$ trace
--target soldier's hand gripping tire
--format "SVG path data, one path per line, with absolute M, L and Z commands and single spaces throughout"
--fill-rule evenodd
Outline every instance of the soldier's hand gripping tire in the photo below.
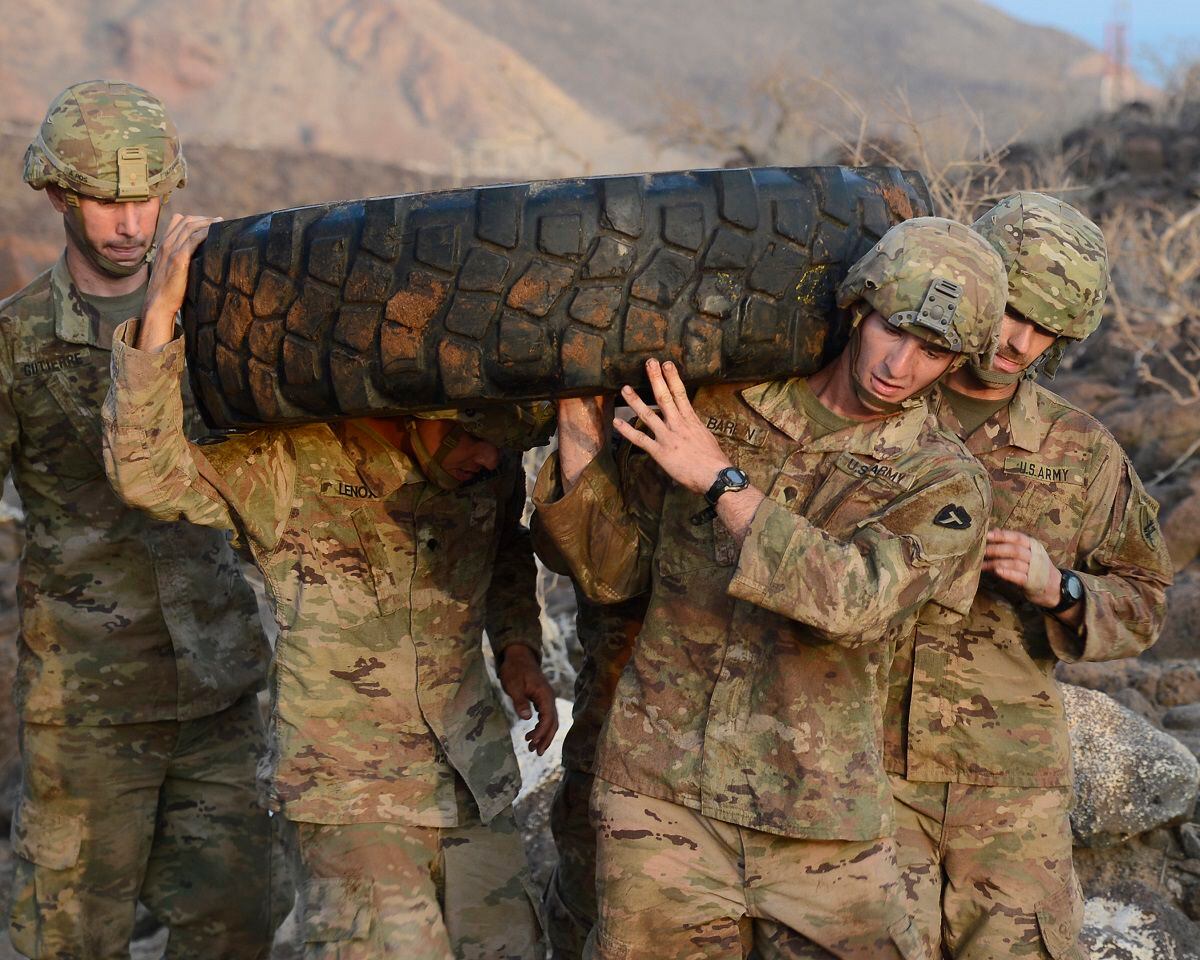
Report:
M 825 167 L 716 170 L 563 180 L 474 188 L 299 208 L 214 224 L 193 265 L 184 317 L 189 366 L 196 394 L 211 426 L 228 428 L 409 412 L 424 409 L 614 391 L 623 383 L 642 384 L 647 356 L 674 359 L 690 384 L 813 373 L 845 345 L 849 320 L 837 317 L 833 293 L 849 267 L 897 221 L 931 213 L 930 195 L 920 174 L 892 168 Z

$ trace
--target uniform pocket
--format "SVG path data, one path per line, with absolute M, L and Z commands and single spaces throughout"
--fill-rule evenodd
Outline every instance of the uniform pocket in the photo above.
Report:
M 590 957 L 594 960 L 634 960 L 635 952 L 631 945 L 607 932 L 600 927 L 596 925 L 589 936 L 589 945 L 592 949 L 585 947 L 584 956 Z
M 67 423 L 53 423 L 54 415 L 44 424 L 32 423 L 26 425 L 43 457 L 52 464 L 52 472 L 65 489 L 72 489 L 104 476 L 99 410 L 89 411 L 61 373 L 55 372 L 47 377 L 44 384 L 55 404 L 46 406 L 54 414 L 60 415 Z
M 546 920 L 541 897 L 533 884 L 532 879 L 527 872 L 521 876 L 520 881 L 527 900 L 529 904 L 530 916 L 530 925 L 533 932 L 530 938 L 533 942 L 532 946 L 538 948 L 543 946 L 547 927 Z
M 1036 910 L 1039 932 L 1048 953 L 1055 960 L 1087 960 L 1079 942 L 1079 936 L 1083 923 L 1083 897 L 1074 878 L 1055 893 L 1038 904 Z
M 303 886 L 304 919 L 303 924 L 304 942 L 317 943 L 364 940 L 369 936 L 374 916 L 373 886 L 370 880 L 345 878 L 312 878 Z
M 399 594 L 384 544 L 376 527 L 378 519 L 369 509 L 361 508 L 350 513 L 312 524 L 309 535 L 340 624 L 347 629 L 395 611 L 399 605 Z
M 889 934 L 901 957 L 905 960 L 930 960 L 912 918 L 906 915 L 900 918 L 888 926 Z
M 74 866 L 78 862 L 83 836 L 83 821 L 81 817 L 64 815 L 43 810 L 30 802 L 22 802 L 15 815 L 12 830 L 12 847 L 17 855 L 39 866 L 53 870 L 64 870 Z
M 61 956 L 60 950 L 84 941 L 73 889 L 79 880 L 73 869 L 79 861 L 84 830 L 83 818 L 46 811 L 27 801 L 21 801 L 12 824 L 12 845 L 16 858 L 12 878 L 9 931 L 12 944 L 23 956 L 34 958 Z

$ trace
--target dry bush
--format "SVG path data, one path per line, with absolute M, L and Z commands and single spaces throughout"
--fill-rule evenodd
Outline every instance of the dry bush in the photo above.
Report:
M 990 204 L 1015 190 L 1034 189 L 1069 197 L 1073 188 L 1068 172 L 1072 161 L 1057 149 L 1037 148 L 1010 140 L 998 144 L 989 138 L 983 118 L 964 101 L 957 116 L 921 116 L 903 90 L 869 105 L 828 79 L 817 77 L 796 77 L 775 66 L 748 87 L 741 108 L 732 120 L 720 120 L 702 106 L 685 100 L 669 103 L 665 121 L 650 132 L 665 144 L 699 149 L 724 166 L 835 162 L 850 165 L 888 164 L 920 170 L 925 176 L 938 214 L 969 223 Z
M 1200 203 L 1180 213 L 1150 202 L 1136 206 L 1120 205 L 1102 224 L 1114 270 L 1109 297 L 1115 339 L 1134 359 L 1134 366 L 1141 381 L 1169 395 L 1182 406 L 1200 402 Z
M 782 66 L 764 72 L 747 86 L 732 117 L 719 117 L 713 113 L 708 103 L 688 98 L 667 98 L 663 120 L 644 131 L 663 145 L 696 149 L 720 166 L 798 165 L 812 162 L 829 145 L 820 124 L 815 118 L 823 109 L 796 82 Z

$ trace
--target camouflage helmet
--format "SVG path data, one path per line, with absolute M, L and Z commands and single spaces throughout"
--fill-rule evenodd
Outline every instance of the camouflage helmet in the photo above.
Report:
M 1005 277 L 1002 258 L 970 228 L 945 218 L 925 217 L 906 220 L 889 230 L 873 248 L 854 265 L 838 289 L 837 302 L 843 309 L 861 301 L 875 310 L 890 324 L 958 353 L 989 364 L 998 343 L 999 327 L 1005 304 Z
M 444 409 L 421 412 L 413 415 L 415 419 L 438 420 L 453 420 L 467 433 L 477 438 L 485 440 L 502 449 L 525 450 L 546 444 L 554 430 L 556 419 L 555 405 L 546 400 L 520 404 L 508 404 L 468 409 Z
M 456 419 L 469 434 L 489 442 L 502 449 L 509 449 L 522 451 L 547 444 L 556 426 L 556 406 L 547 400 L 521 404 L 494 406 L 459 411 Z
M 137 201 L 165 195 L 186 183 L 186 166 L 176 129 L 160 100 L 141 88 L 121 81 L 94 80 L 71 85 L 54 99 L 24 158 L 24 180 L 36 190 L 55 185 L 76 194 L 97 199 L 124 201 Z
M 487 441 L 500 449 L 524 450 L 547 443 L 555 427 L 555 406 L 545 400 L 526 404 L 496 406 L 475 410 L 440 409 L 413 414 L 408 421 L 408 435 L 417 465 L 430 481 L 447 490 L 457 489 L 463 483 L 445 469 L 443 463 L 465 434 Z M 456 425 L 442 439 L 434 451 L 427 448 L 416 426 L 417 420 L 446 420 Z M 482 479 L 483 473 L 475 479 Z
M 1099 326 L 1109 283 L 1108 260 L 1104 238 L 1098 226 L 1066 202 L 1038 193 L 1020 192 L 1007 197 L 978 219 L 972 227 L 1001 254 L 1007 274 L 1007 306 L 1042 328 L 1063 337 L 1082 341 Z

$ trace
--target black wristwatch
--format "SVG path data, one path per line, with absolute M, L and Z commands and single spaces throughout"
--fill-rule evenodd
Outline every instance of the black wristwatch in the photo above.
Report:
M 1060 598 L 1057 605 L 1049 609 L 1050 614 L 1057 614 L 1065 611 L 1081 601 L 1084 596 L 1084 586 L 1080 577 L 1072 570 L 1060 568 L 1061 581 L 1060 586 Z
M 746 489 L 750 484 L 749 478 L 743 471 L 731 466 L 719 471 L 714 482 L 704 494 L 709 506 L 691 517 L 692 525 L 699 525 L 712 520 L 716 515 L 716 504 L 719 498 L 726 493 L 740 491 Z

